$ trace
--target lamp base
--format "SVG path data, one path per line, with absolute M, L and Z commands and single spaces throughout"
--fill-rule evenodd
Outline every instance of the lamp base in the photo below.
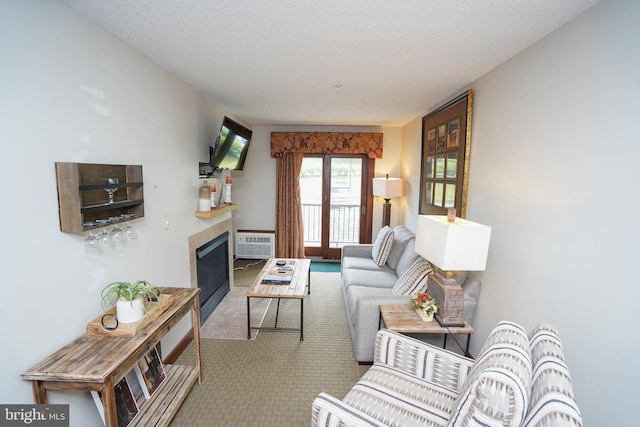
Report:
M 443 320 L 436 314 L 434 317 L 440 326 L 445 327 L 463 327 L 467 324 L 464 321 L 460 322 L 446 322 Z
M 435 316 L 436 319 L 441 326 L 464 326 L 465 322 L 463 318 L 464 298 L 464 291 L 452 273 L 444 273 L 437 268 L 433 273 L 429 275 L 427 292 L 438 302 L 439 306 L 438 311 Z
M 386 226 L 390 226 L 391 208 L 390 199 L 385 199 L 385 201 L 383 205 L 383 214 L 382 227 Z

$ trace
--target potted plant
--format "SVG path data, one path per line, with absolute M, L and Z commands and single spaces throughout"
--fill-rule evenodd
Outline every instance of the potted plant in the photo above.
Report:
M 119 281 L 110 283 L 103 288 L 102 293 L 102 302 L 103 306 L 113 304 L 115 299 L 116 313 L 116 317 L 119 323 L 132 323 L 138 321 L 144 317 L 145 311 L 144 300 L 145 298 L 149 300 L 158 298 L 160 294 L 160 289 L 143 280 L 139 280 L 133 283 Z
M 434 316 L 438 309 L 438 304 L 434 298 L 433 298 L 425 292 L 423 292 L 415 295 L 412 299 L 412 303 L 416 311 L 422 320 L 427 322 L 433 320 Z

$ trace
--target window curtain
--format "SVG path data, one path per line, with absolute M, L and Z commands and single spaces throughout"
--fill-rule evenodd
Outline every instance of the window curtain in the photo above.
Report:
M 304 230 L 302 218 L 301 198 L 299 180 L 303 158 L 303 153 L 287 153 L 276 159 L 276 258 L 305 258 L 304 247 Z
M 276 158 L 276 257 L 283 258 L 305 258 L 304 249 L 304 230 L 299 179 L 304 153 L 320 154 L 325 153 L 358 154 L 365 154 L 371 158 L 382 158 L 383 148 L 383 133 L 347 132 L 271 132 L 271 156 Z

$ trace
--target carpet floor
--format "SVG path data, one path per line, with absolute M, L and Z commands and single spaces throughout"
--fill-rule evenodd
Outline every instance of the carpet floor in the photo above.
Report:
M 172 422 L 173 427 L 223 426 L 256 427 L 309 426 L 311 421 L 311 403 L 318 393 L 324 391 L 341 399 L 369 367 L 357 364 L 354 358 L 340 283 L 340 273 L 311 272 L 312 292 L 304 299 L 304 341 L 299 341 L 299 332 L 283 332 L 261 331 L 255 340 L 201 339 L 201 347 L 203 382 L 195 385 Z M 299 300 L 282 300 L 278 322 L 281 327 L 299 327 Z M 193 342 L 175 363 L 193 363 Z M 274 321 L 276 304 L 271 304 L 264 320 L 266 325 Z M 234 271 L 236 285 L 243 272 Z M 246 275 L 257 274 L 263 264 L 255 267 L 256 271 Z

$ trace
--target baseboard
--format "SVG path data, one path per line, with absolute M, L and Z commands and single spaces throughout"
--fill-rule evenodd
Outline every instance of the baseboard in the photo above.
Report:
M 190 329 L 180 342 L 176 346 L 167 356 L 163 361 L 164 364 L 174 364 L 180 356 L 192 341 L 194 336 L 193 333 L 193 329 Z

